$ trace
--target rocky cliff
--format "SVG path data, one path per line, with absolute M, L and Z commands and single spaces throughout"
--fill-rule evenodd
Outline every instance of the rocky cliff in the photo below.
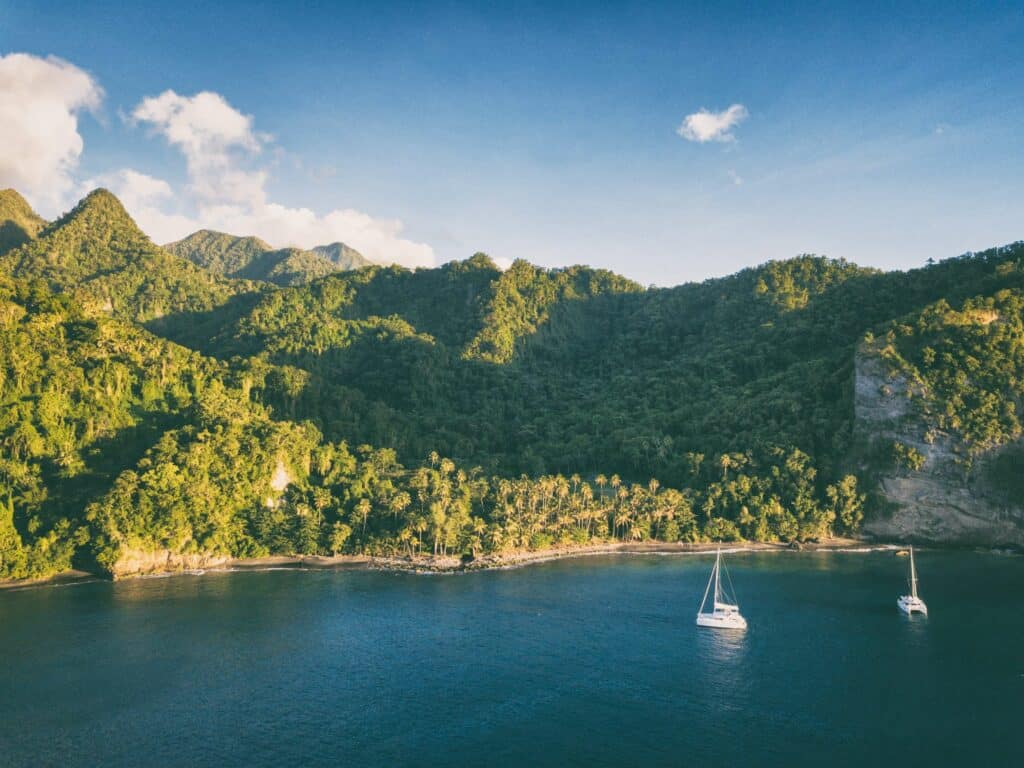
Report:
M 878 538 L 962 545 L 1024 547 L 1024 500 L 1000 479 L 1009 472 L 1024 475 L 1024 444 L 1018 442 L 969 457 L 967 449 L 956 436 L 935 429 L 922 416 L 914 401 L 924 396 L 919 387 L 894 370 L 872 350 L 862 347 L 857 353 L 855 369 L 855 396 L 856 440 L 864 466 L 876 481 L 875 490 L 888 508 L 865 522 L 864 531 Z M 917 468 L 891 462 L 892 445 L 900 444 L 924 459 Z

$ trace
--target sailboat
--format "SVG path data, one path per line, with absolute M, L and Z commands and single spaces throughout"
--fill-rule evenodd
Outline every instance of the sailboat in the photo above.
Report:
M 928 610 L 926 605 L 922 599 L 918 596 L 917 585 L 918 580 L 915 566 L 913 548 L 909 547 L 910 563 L 910 578 L 911 594 L 900 596 L 897 601 L 898 608 L 909 616 L 916 612 L 928 615 Z
M 698 626 L 713 628 L 730 629 L 743 629 L 747 628 L 747 622 L 741 614 L 731 589 L 731 581 L 726 570 L 726 577 L 730 584 L 730 589 L 728 593 L 724 590 L 721 580 L 721 550 L 718 549 L 715 562 L 696 620 Z M 712 612 L 705 612 L 707 599 L 714 585 Z

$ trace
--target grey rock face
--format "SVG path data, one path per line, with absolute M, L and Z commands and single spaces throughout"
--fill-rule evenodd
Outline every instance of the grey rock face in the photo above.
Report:
M 955 436 L 929 428 L 914 406 L 913 398 L 922 394 L 913 384 L 889 369 L 884 360 L 861 349 L 857 355 L 855 367 L 855 426 L 857 442 L 862 446 L 891 445 L 894 440 L 917 449 L 926 459 L 918 471 L 892 469 L 882 470 L 878 478 L 878 491 L 892 506 L 891 514 L 865 521 L 864 531 L 879 538 L 977 546 L 1024 546 L 1024 499 L 1009 498 L 990 482 L 988 468 L 1005 452 L 1019 450 L 1019 445 L 1011 445 L 979 455 L 967 462 L 967 449 Z

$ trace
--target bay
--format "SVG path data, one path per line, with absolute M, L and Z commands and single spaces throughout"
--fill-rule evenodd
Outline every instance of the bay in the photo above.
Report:
M 905 587 L 907 561 L 888 552 L 734 553 L 726 558 L 749 629 L 742 633 L 702 630 L 693 624 L 713 555 L 604 556 L 552 562 L 514 570 L 431 576 L 371 571 L 281 571 L 218 573 L 28 589 L 0 594 L 0 764 L 18 766 L 252 765 L 551 765 L 1002 765 L 1021 764 L 1024 705 L 1024 558 L 965 552 L 921 551 L 917 560 L 930 618 L 901 616 L 894 603 Z

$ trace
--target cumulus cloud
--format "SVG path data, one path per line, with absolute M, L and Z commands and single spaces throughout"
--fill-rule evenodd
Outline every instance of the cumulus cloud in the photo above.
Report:
M 182 96 L 170 89 L 158 96 L 146 98 L 133 110 L 131 117 L 134 121 L 148 123 L 172 145 L 178 148 L 185 157 L 194 193 L 204 200 L 220 203 L 238 203 L 259 205 L 264 202 L 265 171 L 246 169 L 243 165 L 247 157 L 261 152 L 262 140 L 253 130 L 253 118 L 235 109 L 221 95 L 211 92 L 202 92 L 190 97 Z
M 741 104 L 734 104 L 720 112 L 712 112 L 706 109 L 702 109 L 685 117 L 676 132 L 682 137 L 689 141 L 704 143 L 712 141 L 729 142 L 736 140 L 731 130 L 748 116 L 748 110 Z
M 209 91 L 186 97 L 170 91 L 145 99 L 131 112 L 132 121 L 148 124 L 184 155 L 192 192 L 195 198 L 197 217 L 188 227 L 217 229 L 240 235 L 255 235 L 276 246 L 311 247 L 340 240 L 363 253 L 367 258 L 382 263 L 398 263 L 408 266 L 433 266 L 436 262 L 431 246 L 400 237 L 404 227 L 399 220 L 379 219 L 353 209 L 337 209 L 321 215 L 306 207 L 292 208 L 268 200 L 266 192 L 267 170 L 250 166 L 272 137 L 255 132 L 253 118 L 235 109 L 220 95 Z M 184 229 L 187 220 L 166 216 L 161 220 L 155 215 L 160 210 L 139 200 L 137 217 L 140 222 L 149 219 L 157 228 Z M 188 233 L 186 228 L 165 239 L 176 239 Z M 159 189 L 150 184 L 150 193 Z M 135 177 L 134 186 L 142 183 Z
M 72 64 L 54 57 L 42 58 L 22 53 L 0 56 L 0 125 L 2 132 L 0 143 L 0 186 L 11 186 L 22 192 L 38 208 L 47 215 L 55 213 L 67 202 L 67 196 L 74 186 L 73 175 L 85 144 L 78 130 L 78 114 L 83 110 L 97 110 L 103 98 L 103 92 L 92 76 Z
M 224 205 L 203 207 L 200 212 L 202 227 L 238 234 L 254 235 L 276 246 L 293 246 L 305 248 L 341 241 L 354 248 L 372 261 L 380 263 L 397 263 L 408 267 L 433 266 L 437 263 L 432 248 L 428 245 L 411 241 L 400 236 L 404 226 L 399 220 L 379 219 L 354 209 L 337 209 L 320 216 L 308 208 L 293 208 L 274 203 L 268 203 L 255 207 Z
M 142 100 L 127 117 L 130 123 L 147 126 L 183 154 L 188 176 L 187 189 L 176 191 L 165 181 L 127 167 L 83 181 L 75 175 L 84 144 L 77 122 L 80 112 L 99 108 L 104 92 L 90 74 L 58 58 L 16 53 L 0 57 L 0 185 L 18 188 L 45 216 L 54 215 L 87 190 L 102 185 L 117 194 L 140 226 L 155 242 L 169 242 L 205 226 L 242 235 L 254 234 L 279 247 L 294 245 L 305 248 L 341 240 L 376 262 L 428 267 L 437 263 L 431 246 L 402 237 L 403 225 L 399 220 L 380 218 L 346 207 L 319 214 L 308 208 L 287 207 L 268 199 L 266 188 L 269 174 L 263 151 L 274 138 L 255 129 L 253 117 L 236 109 L 221 95 L 207 90 L 187 97 L 170 90 Z

